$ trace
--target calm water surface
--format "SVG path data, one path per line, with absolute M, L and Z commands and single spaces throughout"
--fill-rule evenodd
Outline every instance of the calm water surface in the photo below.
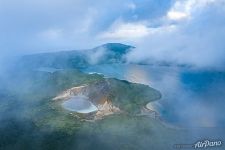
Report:
M 94 112 L 98 110 L 96 106 L 91 103 L 87 97 L 83 96 L 75 96 L 62 103 L 62 106 L 66 109 L 72 111 L 74 111 L 80 113 L 89 113 Z

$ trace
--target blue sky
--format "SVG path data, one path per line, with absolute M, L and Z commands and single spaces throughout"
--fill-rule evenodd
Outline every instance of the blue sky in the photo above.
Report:
M 18 54 L 24 54 L 51 51 L 91 48 L 107 42 L 120 42 L 136 46 L 138 48 L 127 58 L 133 61 L 150 60 L 169 61 L 179 63 L 192 64 L 201 67 L 223 67 L 225 63 L 225 41 L 225 0 L 113 0 L 98 0 L 94 1 L 88 0 L 15 0 L 0 0 L 0 52 L 2 57 Z

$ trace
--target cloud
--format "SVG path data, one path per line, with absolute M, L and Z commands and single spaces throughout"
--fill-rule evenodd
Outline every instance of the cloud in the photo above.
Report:
M 202 9 L 203 8 L 207 5 L 210 5 L 211 3 L 215 3 L 215 0 L 200 0 L 202 1 L 196 0 L 188 0 L 180 1 L 182 0 L 177 0 L 168 12 L 167 15 L 169 19 L 175 20 L 179 20 L 185 18 L 191 17 L 198 9 Z
M 91 2 L 87 0 L 75 0 L 77 1 L 69 0 L 58 0 L 57 2 L 52 0 L 47 1 L 41 0 L 37 1 L 21 0 L 17 1 L 11 0 L 2 0 L 0 6 L 0 17 L 2 21 L 0 25 L 0 33 L 1 31 L 0 40 L 2 41 L 0 47 L 5 53 L 12 53 L 16 52 L 23 53 L 31 53 L 43 51 L 54 51 L 66 49 L 81 49 L 94 47 L 100 43 L 109 42 L 111 41 L 108 39 L 98 39 L 99 34 L 104 32 L 114 24 L 116 20 L 121 19 L 125 22 L 131 22 L 132 25 L 126 25 L 134 30 L 133 23 L 144 20 L 156 18 L 163 15 L 169 8 L 171 1 L 165 0 L 151 1 L 153 0 L 144 0 L 140 1 L 136 0 L 123 0 L 125 1 L 117 0 L 112 1 L 106 0 L 98 0 Z
M 107 49 L 101 47 L 99 48 L 94 51 L 87 53 L 86 55 L 90 64 L 95 65 L 100 62 L 103 61 L 101 60 L 105 58 L 104 57 L 107 53 Z
M 172 20 L 180 20 L 188 17 L 188 15 L 186 13 L 177 11 L 170 11 L 167 13 L 167 17 Z
M 224 68 L 225 61 L 225 45 L 222 39 L 225 39 L 225 26 L 224 28 L 225 20 L 225 5 L 223 1 L 216 1 L 210 0 L 200 1 L 188 0 L 184 2 L 178 0 L 163 19 L 163 23 L 161 23 L 153 33 L 146 36 L 137 42 L 136 43 L 137 50 L 130 54 L 128 58 L 132 61 L 147 61 L 151 62 L 158 61 L 173 63 L 178 64 L 185 64 L 192 65 L 198 67 L 220 68 Z M 173 11 L 177 11 L 181 12 L 176 14 L 171 15 L 169 19 L 167 14 Z M 186 19 L 184 14 L 188 14 Z M 176 20 L 176 22 L 171 21 L 171 19 Z M 179 7 L 176 5 L 179 1 Z M 181 21 L 180 19 L 184 19 Z
M 122 21 L 118 20 L 116 20 L 108 30 L 104 32 L 99 35 L 99 38 L 108 39 L 123 39 L 138 38 L 143 37 L 149 34 L 149 29 L 144 24 L 140 23 L 126 23 Z
M 131 61 L 140 61 L 144 60 L 153 61 L 167 61 L 175 63 L 181 63 L 199 66 L 206 66 L 215 67 L 222 66 L 224 58 L 224 45 L 222 39 L 224 39 L 225 9 L 223 0 L 155 0 L 125 0 L 122 2 L 119 0 L 112 1 L 104 0 L 99 0 L 92 2 L 85 0 L 68 0 L 64 1 L 60 0 L 56 2 L 52 0 L 47 2 L 43 0 L 37 1 L 22 0 L 18 1 L 8 0 L 2 0 L 0 6 L 0 17 L 2 21 L 0 25 L 0 42 L 1 56 L 15 54 L 33 53 L 47 51 L 54 51 L 74 49 L 84 49 L 94 47 L 103 43 L 112 42 L 122 42 L 136 46 L 137 50 L 132 54 L 130 54 Z

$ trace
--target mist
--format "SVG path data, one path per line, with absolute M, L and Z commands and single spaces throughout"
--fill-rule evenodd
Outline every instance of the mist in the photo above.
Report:
M 112 1 L 108 1 L 98 0 L 94 2 L 79 0 L 74 1 L 70 0 L 62 1 L 61 0 L 56 2 L 51 0 L 47 2 L 43 1 L 37 1 L 31 2 L 28 0 L 22 0 L 18 1 L 10 0 L 8 1 L 4 0 L 0 2 L 0 17 L 2 20 L 0 27 L 1 36 L 0 34 L 1 44 L 1 51 L 9 54 L 18 53 L 18 52 L 30 54 L 31 53 L 57 51 L 77 49 L 87 49 L 95 47 L 103 43 L 109 42 L 113 40 L 99 38 L 99 35 L 110 27 L 116 20 L 121 19 L 133 22 L 150 18 L 151 19 L 156 18 L 163 15 L 168 8 L 170 7 L 171 3 L 170 1 L 160 0 L 159 2 L 149 1 L 145 0 L 141 2 L 137 1 L 126 0 L 121 4 L 120 0 Z M 144 11 L 148 9 L 148 13 Z M 138 18 L 134 16 L 138 14 Z M 138 9 L 134 8 L 138 6 Z
M 225 5 L 223 0 L 213 1 L 215 0 L 202 0 L 204 1 L 188 0 L 183 1 L 177 0 L 167 1 L 163 0 L 157 1 L 146 0 L 142 1 L 135 1 L 127 0 L 122 3 L 117 0 L 113 2 L 99 0 L 94 3 L 83 1 L 70 1 L 72 0 L 54 2 L 50 1 L 47 3 L 43 1 L 30 2 L 26 0 L 20 1 L 6 1 L 2 0 L 0 4 L 0 17 L 4 22 L 0 25 L 1 53 L 1 59 L 6 56 L 30 54 L 44 52 L 50 52 L 79 49 L 90 49 L 105 43 L 112 42 L 118 42 L 128 44 L 137 48 L 127 56 L 128 62 L 134 62 L 157 63 L 162 62 L 174 64 L 188 65 L 198 67 L 220 69 L 224 69 L 224 65 L 225 47 L 223 41 L 225 34 L 224 19 L 225 21 Z
M 136 43 L 137 50 L 130 54 L 127 58 L 131 61 L 136 62 L 147 62 L 151 63 L 158 62 L 167 62 L 172 64 L 176 64 L 189 65 L 194 67 L 205 68 L 224 69 L 225 59 L 225 46 L 223 40 L 225 37 L 225 32 L 224 23 L 225 17 L 225 3 L 221 1 L 217 1 L 213 3 L 204 4 L 206 5 L 199 7 L 196 6 L 198 2 L 190 8 L 191 13 L 188 19 L 178 20 L 172 22 L 167 20 L 167 25 L 163 25 L 159 27 L 148 29 L 153 31 L 150 34 Z
M 196 139 L 208 137 L 217 138 L 224 138 L 224 117 L 223 113 L 225 86 L 224 76 L 225 64 L 225 0 L 98 0 L 94 1 L 82 0 L 47 0 L 32 1 L 28 0 L 0 0 L 0 118 L 0 147 L 7 145 L 6 149 L 30 149 L 33 145 L 38 146 L 33 149 L 90 149 L 94 147 L 105 149 L 114 149 L 131 144 L 133 149 L 148 149 L 152 147 L 157 149 L 157 145 L 162 149 L 164 143 L 169 145 L 185 141 L 183 138 L 195 136 Z M 52 101 L 53 97 L 64 90 L 73 87 L 72 83 L 81 84 L 83 80 L 92 80 L 95 75 L 97 79 L 110 77 L 150 86 L 160 91 L 163 97 L 157 102 L 163 118 L 169 117 L 165 121 L 176 125 L 188 127 L 208 127 L 212 132 L 201 134 L 208 130 L 197 132 L 190 128 L 192 133 L 188 134 L 183 130 L 168 127 L 158 120 L 126 115 L 114 116 L 95 122 L 84 122 L 77 119 L 75 115 L 64 111 Z M 56 72 L 39 71 L 35 68 L 24 65 L 19 65 L 18 60 L 23 60 L 25 54 L 29 58 L 30 54 L 47 53 L 47 59 L 44 64 L 51 63 L 66 68 L 54 68 Z M 106 43 L 120 43 L 133 46 L 127 55 L 117 59 L 127 59 L 115 61 L 123 64 L 113 64 L 114 52 L 112 56 L 112 62 L 107 62 L 107 55 L 111 56 L 106 47 L 95 48 Z M 80 65 L 75 60 L 76 57 L 86 64 L 79 68 L 73 67 Z M 70 59 L 73 50 L 81 50 L 80 54 Z M 41 64 L 43 60 L 37 58 L 33 66 Z M 213 128 L 222 128 L 221 133 L 214 132 Z M 66 67 L 68 59 L 74 66 Z M 52 57 L 51 52 L 61 52 Z M 66 56 L 66 58 L 59 61 L 60 56 Z M 75 75 L 65 72 L 73 70 Z M 102 73 L 102 75 L 92 74 L 90 72 Z M 62 54 L 64 50 L 71 52 Z M 30 62 L 36 57 L 31 57 Z M 203 81 L 199 86 L 198 81 Z M 152 71 L 147 67 L 153 67 Z M 194 77 L 186 80 L 189 76 Z M 217 72 L 211 75 L 213 71 Z

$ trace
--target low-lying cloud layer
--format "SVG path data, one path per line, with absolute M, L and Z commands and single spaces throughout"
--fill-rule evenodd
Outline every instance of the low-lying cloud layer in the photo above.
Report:
M 2 0 L 0 3 L 0 16 L 1 20 L 0 29 L 0 42 L 1 59 L 6 56 L 47 51 L 55 51 L 71 49 L 84 49 L 94 47 L 103 43 L 112 42 L 119 42 L 132 45 L 138 48 L 134 52 L 129 55 L 128 59 L 136 62 L 143 61 L 160 61 L 192 65 L 199 67 L 223 68 L 225 52 L 225 45 L 223 41 L 225 34 L 225 4 L 224 0 L 156 0 L 126 0 L 122 1 L 118 0 L 111 1 L 99 0 L 91 2 L 86 0 L 77 0 L 55 1 L 51 0 L 47 1 L 42 0 L 38 1 L 20 0 L 21 1 L 7 0 Z
M 165 19 L 167 23 L 166 25 L 162 25 L 156 28 L 149 28 L 152 33 L 145 37 L 139 42 L 137 42 L 137 46 L 138 50 L 131 54 L 130 59 L 135 61 L 146 60 L 166 61 L 174 63 L 185 64 L 193 65 L 199 67 L 213 67 L 219 68 L 223 67 L 225 63 L 224 59 L 225 53 L 225 45 L 223 41 L 225 37 L 225 26 L 224 28 L 225 20 L 225 3 L 221 1 L 192 1 L 192 5 L 190 4 L 190 0 L 183 4 L 189 6 L 185 6 L 179 5 L 187 9 L 175 12 L 176 5 L 169 10 Z

